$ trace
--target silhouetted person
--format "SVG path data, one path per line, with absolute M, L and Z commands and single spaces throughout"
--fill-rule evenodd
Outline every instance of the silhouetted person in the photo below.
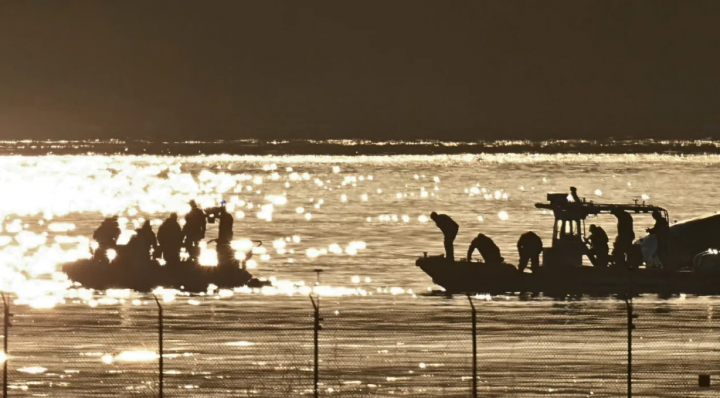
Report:
M 578 204 L 581 204 L 582 202 L 577 193 L 577 189 L 574 187 L 570 187 L 571 193 L 571 197 L 572 197 L 574 202 Z
M 180 252 L 182 245 L 184 236 L 181 228 L 177 220 L 178 218 L 177 213 L 172 213 L 169 218 L 166 219 L 158 229 L 157 239 L 165 261 L 169 263 L 176 264 L 180 261 Z
M 151 248 L 156 251 L 158 246 L 156 236 L 152 229 L 149 221 L 145 221 L 142 226 L 142 227 L 136 230 L 136 235 L 128 242 L 133 254 L 137 255 L 137 258 L 143 260 L 150 259 L 150 252 Z
M 603 228 L 592 224 L 589 228 L 590 235 L 587 240 L 589 246 L 588 256 L 594 266 L 605 267 L 609 264 L 609 239 Z
M 531 264 L 531 271 L 536 272 L 539 268 L 539 258 L 543 248 L 543 244 L 541 239 L 538 235 L 531 231 L 529 231 L 521 235 L 517 243 L 518 252 L 520 257 L 519 264 L 519 271 L 523 272 L 529 261 Z
M 204 212 L 200 209 L 198 207 L 194 200 L 190 202 L 191 210 L 185 217 L 186 222 L 183 228 L 183 232 L 185 237 L 185 246 L 191 258 L 196 260 L 199 253 L 198 244 L 205 236 L 207 221 Z
M 635 238 L 633 227 L 633 220 L 630 214 L 623 210 L 616 209 L 611 212 L 617 219 L 617 226 L 618 234 L 614 243 L 613 256 L 615 265 L 622 266 L 626 264 L 627 256 L 632 249 L 633 242 Z
M 658 258 L 663 265 L 663 268 L 667 268 L 669 265 L 667 262 L 668 240 L 669 228 L 669 223 L 659 211 L 653 211 L 652 216 L 655 221 L 655 225 L 651 228 L 647 229 L 647 232 L 656 236 L 657 246 L 657 254 Z
M 120 237 L 121 232 L 118 221 L 118 216 L 113 216 L 109 218 L 106 218 L 94 232 L 93 237 L 98 243 L 98 248 L 95 253 L 95 257 L 101 259 L 106 259 L 107 250 L 116 247 L 118 238 Z
M 436 212 L 432 212 L 430 217 L 436 224 L 439 229 L 443 232 L 444 238 L 444 243 L 446 255 L 446 259 L 454 260 L 454 248 L 453 243 L 459 230 L 459 225 L 446 214 L 437 214 Z
M 477 249 L 484 260 L 485 264 L 499 264 L 503 263 L 504 259 L 500 254 L 500 250 L 491 238 L 483 234 L 478 234 L 476 238 L 470 244 L 467 254 L 467 260 L 471 261 L 473 252 Z
M 220 209 L 219 217 L 218 234 L 218 243 L 228 243 L 232 240 L 233 234 L 233 225 L 234 219 L 230 213 L 226 211 L 224 204 Z

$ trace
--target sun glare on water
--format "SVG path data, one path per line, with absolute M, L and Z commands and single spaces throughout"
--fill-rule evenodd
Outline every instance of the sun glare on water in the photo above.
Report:
M 132 299 L 130 290 L 109 290 L 103 294 L 74 285 L 60 270 L 61 265 L 89 258 L 98 245 L 92 238 L 93 231 L 105 217 L 117 215 L 121 233 L 118 244 L 127 244 L 144 221 L 149 220 L 155 231 L 169 213 L 177 212 L 183 225 L 183 215 L 189 211 L 188 201 L 193 199 L 203 207 L 217 206 L 220 200 L 225 200 L 228 211 L 235 216 L 236 229 L 246 222 L 245 215 L 253 214 L 265 223 L 306 223 L 325 222 L 326 206 L 340 205 L 371 206 L 376 196 L 381 198 L 383 190 L 373 186 L 379 180 L 372 175 L 356 174 L 336 164 L 317 175 L 312 171 L 299 171 L 298 167 L 278 167 L 279 162 L 261 159 L 260 163 L 241 172 L 229 171 L 232 157 L 208 157 L 187 158 L 119 156 L 50 156 L 34 158 L 18 156 L 0 158 L 0 190 L 14 193 L 0 198 L 0 291 L 14 293 L 14 304 L 31 306 L 38 309 L 50 309 L 69 300 L 75 302 L 79 300 L 91 306 L 123 304 L 146 305 L 144 301 Z M 303 261 L 359 256 L 369 248 L 364 241 L 353 239 L 306 246 L 300 233 L 275 236 L 263 236 L 268 244 L 261 247 L 248 238 L 238 237 L 231 242 L 237 260 L 245 261 L 252 251 L 253 258 L 245 262 L 247 269 L 262 269 L 263 263 L 272 262 L 302 266 Z M 283 281 L 271 276 L 274 286 L 257 289 L 240 288 L 239 293 L 285 294 L 364 295 L 369 293 L 361 287 L 306 286 L 302 281 Z M 216 246 L 202 241 L 199 262 L 203 266 L 212 267 L 218 264 Z M 387 222 L 408 224 L 427 221 L 426 214 L 387 215 Z M 310 202 L 292 195 L 292 188 L 299 184 L 318 193 Z M 176 300 L 177 294 L 162 290 L 156 292 L 166 303 Z M 343 187 L 364 189 L 354 195 L 331 193 Z M 110 249 L 105 253 L 110 263 L 118 258 L 118 251 Z M 112 361 L 121 361 L 138 353 L 112 356 Z M 301 164 L 308 159 L 288 157 L 285 161 Z M 439 183 L 439 178 L 423 176 L 417 180 Z M 417 197 L 428 195 L 423 186 Z M 315 215 L 305 211 L 313 205 Z M 189 253 L 181 252 L 181 258 L 187 258 Z M 416 196 L 412 191 L 403 195 Z
M 117 214 L 121 230 L 120 244 L 132 239 L 136 229 L 147 219 L 155 230 L 170 213 L 177 212 L 182 223 L 192 198 L 205 207 L 217 206 L 222 199 L 235 219 L 234 235 L 231 245 L 236 255 L 256 277 L 272 279 L 273 287 L 235 289 L 234 294 L 322 294 L 333 295 L 407 294 L 395 289 L 376 289 L 359 283 L 369 279 L 349 264 L 370 264 L 377 253 L 392 255 L 386 247 L 401 251 L 403 244 L 392 242 L 389 236 L 435 240 L 430 250 L 443 250 L 439 233 L 428 216 L 433 211 L 446 211 L 454 216 L 458 207 L 442 208 L 452 201 L 466 199 L 472 204 L 464 222 L 478 228 L 512 228 L 512 223 L 522 222 L 525 215 L 516 203 L 536 200 L 555 185 L 555 177 L 540 171 L 526 181 L 511 181 L 508 186 L 499 181 L 454 178 L 458 167 L 477 169 L 476 165 L 584 163 L 593 162 L 623 163 L 649 161 L 719 163 L 715 158 L 670 157 L 661 155 L 587 155 L 465 154 L 454 156 L 232 156 L 226 155 L 189 157 L 153 156 L 0 156 L 0 212 L 0 291 L 12 293 L 13 303 L 46 310 L 69 301 L 92 305 L 137 304 L 131 293 L 108 291 L 103 295 L 73 284 L 61 270 L 62 265 L 91 257 L 91 251 L 99 249 L 92 233 L 104 218 Z M 314 280 L 313 268 L 336 271 L 342 263 L 346 273 L 334 281 L 352 282 L 351 287 L 311 286 L 302 280 Z M 203 242 L 198 262 L 205 267 L 218 266 L 217 245 Z M 653 192 L 634 191 L 642 182 L 613 179 L 641 201 L 659 196 Z M 614 194 L 612 187 L 600 183 L 584 194 L 597 200 Z M 180 295 L 163 293 L 162 300 L 188 302 Z M 208 224 L 207 240 L 217 237 L 217 223 Z M 287 270 L 309 276 L 278 278 Z M 116 260 L 120 251 L 108 250 L 108 260 Z M 250 239 L 263 239 L 262 246 Z M 406 259 L 416 254 L 403 253 Z

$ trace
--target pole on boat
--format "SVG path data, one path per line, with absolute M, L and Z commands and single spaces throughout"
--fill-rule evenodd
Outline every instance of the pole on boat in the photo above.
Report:
M 322 320 L 320 317 L 320 295 L 316 292 L 317 302 L 313 297 L 311 291 L 310 297 L 314 310 L 314 389 L 313 387 L 314 394 L 314 398 L 319 398 L 319 332 L 321 329 L 320 321 Z M 321 269 L 315 269 L 314 271 L 317 275 L 315 286 L 319 286 L 320 282 L 320 274 L 324 271 Z
M 7 379 L 8 371 L 8 363 L 9 359 L 8 354 L 8 337 L 10 322 L 10 318 L 12 315 L 10 312 L 10 307 L 8 302 L 6 298 L 5 292 L 2 293 L 2 298 L 4 306 L 4 316 L 3 345 L 3 356 L 4 354 L 3 363 L 3 398 L 7 398 L 8 392 L 8 383 Z
M 477 398 L 477 342 L 476 319 L 476 309 L 471 297 L 468 293 L 467 297 L 469 301 L 471 307 L 472 319 L 472 334 L 473 356 L 473 394 L 473 398 Z
M 158 309 L 158 338 L 159 360 L 159 398 L 163 398 L 164 377 L 163 338 L 163 308 L 158 299 L 156 295 L 153 295 L 157 305 Z

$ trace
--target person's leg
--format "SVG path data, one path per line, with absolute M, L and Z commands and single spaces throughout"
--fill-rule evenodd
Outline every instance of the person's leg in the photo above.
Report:
M 599 247 L 597 257 L 598 265 L 602 267 L 608 267 L 609 257 L 608 253 L 609 249 L 608 247 Z
M 537 253 L 531 257 L 531 268 L 532 272 L 534 272 L 538 271 L 539 267 L 539 253 Z
M 519 265 L 519 271 L 522 273 L 527 266 L 529 259 L 527 256 L 521 254 L 520 256 Z
M 624 266 L 625 262 L 625 254 L 623 246 L 623 242 L 619 239 L 617 240 L 616 240 L 612 254 L 613 261 L 615 266 Z
M 445 237 L 444 242 L 445 249 L 446 259 L 454 260 L 454 247 L 453 243 L 454 237 Z
M 191 242 L 189 251 L 189 255 L 193 260 L 197 260 L 199 258 L 200 252 L 199 244 L 199 240 L 197 240 L 193 239 Z

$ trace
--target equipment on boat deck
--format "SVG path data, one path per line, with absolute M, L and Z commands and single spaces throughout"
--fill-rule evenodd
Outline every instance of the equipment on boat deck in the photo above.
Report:
M 553 228 L 552 246 L 543 250 L 543 266 L 557 268 L 577 267 L 582 265 L 582 259 L 587 250 L 585 239 L 586 235 L 585 219 L 589 216 L 595 216 L 603 214 L 612 214 L 618 211 L 624 211 L 637 214 L 641 213 L 650 214 L 657 211 L 668 221 L 668 212 L 664 208 L 643 203 L 627 204 L 598 204 L 582 200 L 582 202 L 570 202 L 568 193 L 547 193 L 548 203 L 536 203 L 535 207 L 541 209 L 552 210 L 555 220 Z
M 554 294 L 633 294 L 648 293 L 671 294 L 679 293 L 720 295 L 720 218 L 720 213 L 676 223 L 668 227 L 663 238 L 667 240 L 665 265 L 658 260 L 658 234 L 651 234 L 632 243 L 632 214 L 655 214 L 656 224 L 660 220 L 668 221 L 668 213 L 664 208 L 643 203 L 625 204 L 598 204 L 563 193 L 551 193 L 547 195 L 548 203 L 537 203 L 534 207 L 552 211 L 554 218 L 552 245 L 543 251 L 543 266 L 531 273 L 518 272 L 513 265 L 450 260 L 442 257 L 425 255 L 416 261 L 416 265 L 450 293 L 544 292 Z M 625 233 L 623 243 L 631 242 L 622 266 L 608 267 L 582 267 L 583 255 L 591 256 L 585 237 L 585 221 L 588 217 L 609 214 L 618 218 L 618 235 Z M 639 268 L 644 261 L 647 267 Z

